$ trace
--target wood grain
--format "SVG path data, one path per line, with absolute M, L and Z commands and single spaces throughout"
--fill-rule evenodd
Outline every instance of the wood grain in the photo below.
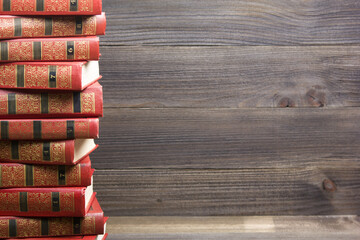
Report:
M 337 0 L 230 0 L 224 1 L 212 0 L 202 1 L 180 0 L 138 0 L 134 1 L 124 0 L 107 0 L 104 4 L 104 10 L 107 14 L 107 36 L 102 39 L 102 45 L 229 45 L 303 45 L 326 44 L 360 44 L 360 2 L 356 0 L 341 1 Z
M 256 107 L 349 107 L 360 106 L 360 82 L 358 78 L 360 74 L 360 46 L 317 46 L 295 47 L 269 47 L 259 46 L 257 47 L 102 47 L 101 73 L 104 77 L 101 81 L 104 87 L 104 94 L 105 102 L 109 105 L 124 107 L 150 107 L 154 108 L 175 107 L 227 107 L 237 108 Z
M 358 204 L 360 188 L 359 168 L 349 169 L 317 169 L 313 168 L 275 169 L 209 170 L 171 169 L 97 170 L 94 180 L 98 198 L 106 214 L 112 216 L 191 216 L 278 215 L 333 215 L 360 214 L 360 205 Z M 324 180 L 331 180 L 336 187 L 335 192 L 324 188 Z
M 169 109 L 140 109 L 106 108 L 104 113 L 106 117 L 101 120 L 101 136 L 97 142 L 101 145 L 92 155 L 94 168 L 108 169 L 139 168 L 266 168 L 329 167 L 360 167 L 360 127 L 359 123 L 360 115 L 360 108 L 334 109 L 315 108 L 263 109 L 190 109 L 183 108 Z
M 320 240 L 336 240 L 341 239 L 354 240 L 358 240 L 360 234 L 359 227 L 360 226 L 359 217 L 355 216 L 262 216 L 258 217 L 113 217 L 109 219 L 108 224 L 109 240 L 114 239 L 124 239 L 128 240 L 137 239 L 188 239 L 227 239 L 231 240 L 246 239 L 275 239 Z

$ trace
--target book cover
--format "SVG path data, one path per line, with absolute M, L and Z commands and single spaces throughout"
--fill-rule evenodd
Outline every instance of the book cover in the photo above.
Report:
M 10 188 L 0 189 L 0 216 L 13 216 L 36 217 L 83 217 L 88 211 L 95 196 L 92 189 L 92 185 L 85 187 L 75 187 L 41 188 Z
M 91 185 L 91 179 L 94 171 L 91 167 L 90 159 L 88 157 L 76 165 L 72 166 L 56 165 L 32 165 L 12 163 L 0 163 L 0 188 L 19 188 L 42 187 L 86 187 Z
M 99 38 L 94 36 L 90 37 L 54 38 L 38 38 L 16 39 L 0 41 L 0 62 L 37 61 L 69 61 L 92 60 L 99 60 Z
M 74 119 L 18 119 L 0 120 L 0 140 L 61 140 L 74 139 L 99 138 L 99 118 L 76 118 Z
M 10 90 L 0 89 L 0 118 L 4 119 L 17 118 L 50 118 L 85 117 L 101 117 L 103 114 L 103 103 L 102 86 L 97 82 L 96 82 L 80 92 L 79 91 L 73 92 L 49 92 L 35 91 L 20 89 L 12 89 Z
M 81 91 L 101 78 L 99 71 L 99 61 L 74 61 L 72 62 L 17 62 L 0 64 L 0 88 L 9 89 L 34 89 L 51 91 L 56 90 L 77 91 Z
M 99 146 L 94 141 L 94 139 L 76 139 L 74 140 L 52 141 L 43 141 L 35 140 L 25 141 L 27 140 L 19 141 L 10 141 L 6 140 L 0 141 L 0 162 L 5 163 L 21 163 L 35 165 L 33 164 L 50 165 L 74 165 L 88 157 L 89 154 L 95 150 Z
M 22 16 L 0 15 L 0 39 L 25 38 L 61 37 L 82 36 L 86 36 L 105 35 L 106 21 L 105 12 L 100 15 L 92 16 Z
M 102 10 L 102 0 L 0 0 L 0 15 L 64 15 L 96 15 L 101 14 Z
M 8 217 L 10 216 L 0 217 L 0 238 L 11 238 L 34 237 L 51 237 L 60 236 L 83 235 L 100 235 L 105 233 L 105 224 L 107 219 L 104 214 L 98 202 L 95 198 L 89 211 L 85 217 L 77 218 L 68 217 L 36 218 Z M 86 238 L 84 239 L 91 240 Z

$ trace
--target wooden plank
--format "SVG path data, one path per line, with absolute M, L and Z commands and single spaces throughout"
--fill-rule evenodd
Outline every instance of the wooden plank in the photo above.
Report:
M 188 109 L 184 108 L 166 109 L 143 109 L 105 108 L 104 117 L 101 121 L 101 135 L 98 141 L 101 147 L 92 154 L 94 167 L 103 169 L 142 168 L 260 168 L 331 167 L 336 168 L 344 166 L 353 167 L 360 167 L 359 157 L 360 153 L 360 108 L 335 109 L 315 108 L 280 108 L 272 109 L 268 108 L 246 109 Z
M 257 107 L 351 107 L 360 106 L 360 82 L 358 78 L 360 71 L 360 46 L 327 46 L 285 47 L 269 47 L 259 46 L 257 47 L 102 47 L 102 53 L 101 70 L 104 77 L 101 81 L 104 87 L 104 97 L 107 104 L 124 107 L 230 107 L 234 108 Z
M 203 239 L 268 239 L 270 240 L 275 239 L 330 240 L 346 239 L 349 240 L 358 240 L 360 235 L 360 227 L 359 217 L 355 216 L 270 216 L 263 216 L 259 217 L 113 217 L 109 219 L 108 224 L 109 240 L 114 239 L 124 239 L 128 240 L 137 239 Z
M 257 215 L 337 215 L 360 214 L 359 196 L 360 184 L 359 168 L 353 169 L 341 169 L 296 168 L 292 169 L 265 169 L 219 170 L 159 169 L 107 170 L 97 170 L 94 180 L 98 198 L 106 214 L 112 216 L 231 216 L 244 215 L 248 216 Z
M 326 44 L 360 44 L 360 2 L 356 0 L 341 1 L 337 0 L 233 0 L 222 1 L 214 0 L 201 1 L 179 0 L 138 0 L 134 1 L 122 0 L 109 0 L 104 3 L 104 10 L 107 14 L 108 20 L 107 35 L 102 41 L 102 45 L 132 45 L 136 44 L 159 45 L 303 45 Z

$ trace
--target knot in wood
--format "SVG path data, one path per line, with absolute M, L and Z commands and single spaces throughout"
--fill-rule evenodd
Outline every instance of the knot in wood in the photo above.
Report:
M 295 107 L 295 102 L 291 99 L 287 97 L 284 97 L 279 101 L 278 106 L 282 108 L 291 107 Z
M 335 183 L 329 179 L 324 179 L 323 182 L 323 186 L 324 190 L 326 190 L 328 192 L 335 192 L 337 189 Z

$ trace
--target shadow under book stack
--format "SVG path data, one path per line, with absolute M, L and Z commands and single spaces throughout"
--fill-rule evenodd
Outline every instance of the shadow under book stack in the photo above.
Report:
M 92 175 L 94 171 L 91 167 L 89 155 L 97 146 L 94 141 L 99 135 L 99 119 L 103 113 L 103 97 L 101 85 L 97 82 L 101 77 L 99 73 L 99 40 L 96 35 L 105 35 L 106 22 L 105 15 L 102 11 L 101 0 L 0 0 L 0 138 L 0 238 L 75 239 L 101 240 L 106 238 L 105 229 L 106 218 L 93 192 Z

